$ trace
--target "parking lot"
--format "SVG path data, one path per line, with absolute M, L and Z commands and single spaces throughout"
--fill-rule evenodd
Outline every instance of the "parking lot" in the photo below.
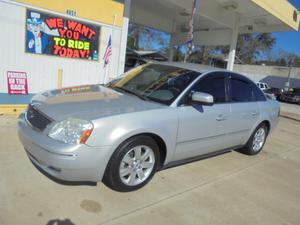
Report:
M 292 104 L 288 103 L 280 102 L 281 112 L 282 112 L 281 114 L 286 117 L 295 119 L 300 121 L 300 106 L 297 104 Z
M 159 172 L 146 187 L 138 191 L 130 193 L 120 193 L 112 191 L 99 182 L 97 186 L 82 185 L 70 186 L 56 183 L 39 172 L 29 161 L 17 137 L 16 130 L 16 118 L 0 118 L 0 225 L 77 225 L 122 224 L 226 224 L 234 225 L 259 224 L 300 224 L 300 122 L 281 117 L 277 129 L 270 136 L 262 153 L 255 157 L 246 156 L 234 151 L 212 158 Z

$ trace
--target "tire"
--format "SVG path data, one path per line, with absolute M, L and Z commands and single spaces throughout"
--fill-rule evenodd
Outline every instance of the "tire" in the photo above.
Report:
M 266 125 L 263 123 L 261 123 L 255 130 L 249 139 L 247 143 L 244 147 L 245 148 L 240 149 L 240 153 L 241 152 L 247 155 L 255 155 L 259 153 L 263 148 L 267 138 L 268 133 L 268 129 Z
M 116 191 L 123 192 L 128 192 L 136 190 L 141 188 L 145 185 L 151 180 L 155 173 L 158 167 L 160 156 L 159 148 L 156 142 L 149 136 L 142 135 L 140 136 L 136 136 L 129 139 L 122 143 L 113 154 L 107 166 L 104 176 L 103 181 L 105 185 L 112 189 Z

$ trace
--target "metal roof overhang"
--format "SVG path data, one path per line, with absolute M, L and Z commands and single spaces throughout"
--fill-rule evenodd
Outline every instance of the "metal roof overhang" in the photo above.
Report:
M 200 45 L 226 45 L 230 44 L 233 30 L 238 20 L 238 33 L 270 32 L 281 31 L 297 31 L 299 26 L 299 17 L 297 9 L 292 6 L 288 1 L 284 0 L 198 0 L 197 9 L 194 25 L 194 43 Z M 188 29 L 188 25 L 193 0 L 131 0 L 130 17 L 130 22 L 150 27 L 170 33 L 174 37 L 172 41 L 172 45 L 185 43 Z

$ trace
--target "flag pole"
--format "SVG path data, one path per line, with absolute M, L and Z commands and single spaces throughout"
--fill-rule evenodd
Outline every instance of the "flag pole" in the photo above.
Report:
M 111 53 L 112 51 L 113 53 L 113 40 L 115 29 L 116 24 L 118 15 L 116 14 L 114 14 L 113 17 L 113 27 L 110 38 L 111 38 Z M 109 81 L 113 80 L 109 74 L 108 75 L 108 82 L 111 82 Z M 109 62 L 107 66 L 109 66 L 109 68 L 111 68 L 110 65 L 111 63 Z M 114 57 L 112 55 L 112 52 L 111 54 L 110 58 Z M 112 74 L 113 77 L 115 77 L 115 74 Z M 111 60 L 112 62 L 114 61 L 112 60 Z
M 109 71 L 108 67 L 110 67 L 110 58 L 112 57 L 113 45 L 113 39 L 115 27 L 113 27 L 109 36 L 108 43 L 102 60 L 104 60 L 104 83 L 109 82 L 110 80 L 110 76 L 108 75 L 108 71 Z M 115 26 L 116 25 L 117 15 L 118 14 L 114 14 L 113 21 L 113 26 Z
M 186 45 L 187 43 L 188 50 L 185 55 L 184 62 L 185 63 L 186 63 L 188 56 L 191 55 L 194 48 L 194 30 L 194 18 L 196 11 L 197 4 L 196 6 L 197 0 L 193 0 L 192 12 L 191 15 L 189 23 L 189 31 L 187 36 L 187 40 Z

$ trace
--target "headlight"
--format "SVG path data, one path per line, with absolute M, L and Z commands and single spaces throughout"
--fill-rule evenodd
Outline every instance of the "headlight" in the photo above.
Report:
M 51 138 L 64 143 L 73 144 L 84 144 L 90 135 L 93 129 L 93 124 L 90 122 L 85 120 L 74 118 L 70 118 L 65 120 L 64 120 L 55 124 L 50 131 L 48 135 Z

